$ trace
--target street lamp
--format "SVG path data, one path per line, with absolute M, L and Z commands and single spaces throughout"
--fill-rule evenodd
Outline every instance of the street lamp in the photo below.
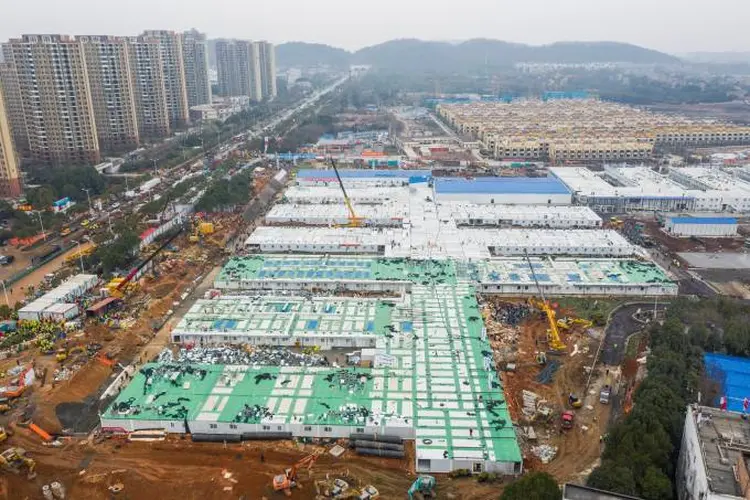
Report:
M 46 240 L 46 235 L 42 220 L 41 213 L 42 212 L 37 210 L 35 212 L 38 217 L 42 233 L 43 239 L 45 242 Z
M 81 270 L 81 274 L 85 272 L 84 268 L 83 259 L 80 242 L 79 240 L 75 240 L 74 243 L 76 243 L 77 247 L 77 251 L 79 258 Z
M 90 194 L 90 188 L 82 188 L 81 190 L 85 192 L 86 192 L 88 202 L 89 206 L 90 215 L 94 216 L 94 213 L 91 201 Z
M 157 162 L 155 159 L 151 159 L 151 162 L 152 160 L 154 166 L 154 170 L 155 176 L 157 176 L 158 177 Z

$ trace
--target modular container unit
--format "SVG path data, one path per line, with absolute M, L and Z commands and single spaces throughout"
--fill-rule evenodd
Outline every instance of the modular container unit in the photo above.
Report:
M 462 201 L 480 204 L 513 204 L 536 205 L 570 205 L 572 201 L 572 193 L 565 184 L 555 177 L 538 178 L 520 177 L 483 177 L 472 179 L 450 178 L 436 178 L 434 184 L 434 195 L 437 202 L 452 201 Z
M 726 217 L 693 217 L 677 216 L 666 219 L 665 230 L 669 233 L 678 236 L 722 237 L 731 237 L 737 235 L 738 224 L 736 218 Z

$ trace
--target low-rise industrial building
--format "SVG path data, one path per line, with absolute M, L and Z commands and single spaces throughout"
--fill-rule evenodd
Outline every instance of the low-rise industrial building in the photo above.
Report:
M 347 186 L 406 186 L 411 183 L 428 182 L 432 175 L 430 170 L 370 169 L 338 169 L 342 182 Z M 339 186 L 334 169 L 303 169 L 296 172 L 296 181 L 299 185 L 316 186 Z
M 576 206 L 517 205 L 479 204 L 456 202 L 445 202 L 437 204 L 440 219 L 444 221 L 455 221 L 456 226 L 490 226 L 536 227 L 559 228 L 598 228 L 602 226 L 602 219 L 590 207 Z
M 572 201 L 571 192 L 565 184 L 555 177 L 538 178 L 518 177 L 479 177 L 474 179 L 452 178 L 436 178 L 434 182 L 434 195 L 437 202 L 456 201 L 463 201 L 479 204 L 570 205 Z
M 350 214 L 343 202 L 339 204 L 275 204 L 265 216 L 265 224 L 272 225 L 327 226 L 345 225 L 349 222 Z M 373 227 L 399 227 L 409 220 L 408 211 L 408 205 L 402 203 L 390 202 L 377 205 L 358 205 L 356 214 L 362 224 Z
M 97 275 L 87 274 L 77 274 L 50 291 L 21 308 L 18 312 L 19 320 L 35 321 L 48 320 L 59 321 L 72 318 L 79 314 L 78 306 L 73 302 L 97 285 L 98 279 Z
M 664 228 L 667 233 L 677 236 L 723 237 L 731 237 L 737 235 L 738 224 L 736 218 L 728 217 L 701 217 L 679 216 L 667 217 Z

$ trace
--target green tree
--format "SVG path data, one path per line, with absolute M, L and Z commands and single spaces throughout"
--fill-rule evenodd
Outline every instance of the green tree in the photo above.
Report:
M 654 467 L 648 467 L 640 482 L 640 495 L 646 500 L 671 500 L 673 497 L 673 488 L 669 477 L 660 470 Z
M 506 487 L 501 497 L 501 500 L 527 500 L 531 499 L 538 500 L 558 500 L 563 497 L 557 483 L 551 475 L 541 472 L 532 472 L 525 475 L 520 479 Z
M 634 495 L 637 493 L 635 480 L 631 469 L 626 466 L 620 465 L 611 460 L 606 460 L 600 466 L 593 470 L 588 479 L 587 485 L 593 488 L 629 495 Z

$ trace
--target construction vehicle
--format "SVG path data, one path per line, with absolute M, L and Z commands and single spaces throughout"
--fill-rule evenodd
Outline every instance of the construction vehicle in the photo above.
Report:
M 570 411 L 571 410 L 567 410 L 562 413 L 561 420 L 561 426 L 563 430 L 567 430 L 572 429 L 574 424 L 575 416 L 574 412 Z
M 532 264 L 527 252 L 525 252 L 525 257 L 537 289 L 542 300 L 537 300 L 533 298 L 529 299 L 529 304 L 545 313 L 550 328 L 547 331 L 548 348 L 553 351 L 566 351 L 566 346 L 561 340 L 556 319 L 556 314 L 544 296 L 544 293 L 538 281 L 536 272 Z
M 413 500 L 416 493 L 420 493 L 423 499 L 432 498 L 436 484 L 436 480 L 433 476 L 425 475 L 419 475 L 408 490 L 409 500 Z
M 570 317 L 557 320 L 558 328 L 562 329 L 567 330 L 571 328 L 576 325 L 580 325 L 585 329 L 589 328 L 594 325 L 591 321 L 580 318 L 568 318 Z
M 616 216 L 612 216 L 614 217 L 610 217 L 609 222 L 610 227 L 614 229 L 620 229 L 623 227 L 624 221 L 618 217 Z
M 8 438 L 9 434 L 8 433 L 4 427 L 0 426 L 0 443 L 5 442 Z
M 25 467 L 27 470 L 28 478 L 32 479 L 36 476 L 35 472 L 36 462 L 27 456 L 27 453 L 24 449 L 16 447 L 12 447 L 0 453 L 0 467 L 16 474 L 20 473 L 21 469 Z
M 348 219 L 348 223 L 342 226 L 347 227 L 361 227 L 363 224 L 363 219 L 357 216 L 355 212 L 352 204 L 346 192 L 344 185 L 337 168 L 334 160 L 330 157 L 330 162 L 335 174 L 343 195 L 345 204 L 349 213 Z
M 582 407 L 583 403 L 582 401 L 579 397 L 572 393 L 570 393 L 568 399 L 568 403 L 570 407 L 577 409 Z
M 319 454 L 310 454 L 294 464 L 291 468 L 287 468 L 284 473 L 274 476 L 273 481 L 273 487 L 274 491 L 283 491 L 286 496 L 291 496 L 291 490 L 297 486 L 298 472 L 299 468 L 306 467 L 307 471 L 312 467 L 319 457 Z

